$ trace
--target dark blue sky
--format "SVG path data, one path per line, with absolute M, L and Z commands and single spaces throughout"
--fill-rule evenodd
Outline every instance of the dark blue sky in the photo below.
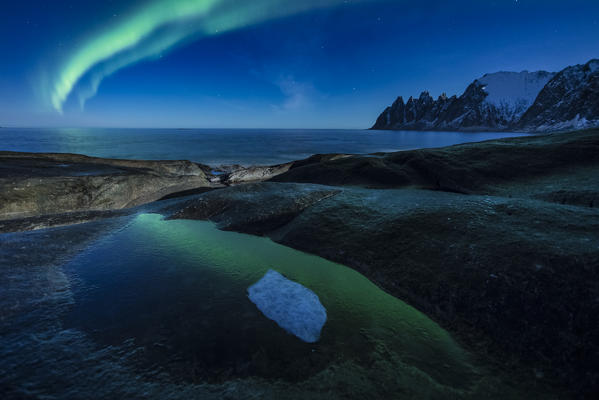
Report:
M 417 95 L 427 88 L 435 97 L 443 92 L 459 95 L 471 81 L 487 72 L 503 70 L 556 70 L 599 57 L 599 2 L 595 0 L 499 0 L 493 1 L 471 0 L 444 1 L 310 0 L 316 5 L 294 10 L 299 0 L 263 0 L 264 7 L 247 10 L 248 1 L 223 0 L 222 10 L 156 25 L 132 51 L 127 46 L 106 59 L 97 55 L 130 37 L 118 30 L 122 26 L 138 31 L 145 29 L 145 16 L 158 1 L 162 8 L 195 0 L 73 1 L 19 1 L 4 4 L 0 24 L 0 126 L 58 126 L 179 127 L 368 128 L 382 110 L 398 95 Z M 148 58 L 141 57 L 112 71 L 111 65 L 155 47 L 174 35 L 185 39 L 158 49 Z M 83 110 L 78 99 L 98 72 L 108 70 L 95 95 L 88 99 Z M 73 73 L 85 58 L 100 61 L 78 75 Z M 200 26 L 203 33 L 180 34 Z M 200 4 L 219 0 L 196 0 Z

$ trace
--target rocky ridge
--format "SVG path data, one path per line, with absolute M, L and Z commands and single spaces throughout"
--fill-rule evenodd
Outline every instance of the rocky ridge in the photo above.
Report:
M 382 112 L 371 129 L 475 131 L 495 130 L 500 131 L 536 131 L 540 132 L 587 128 L 599 126 L 599 60 L 591 60 L 586 64 L 569 67 L 556 74 L 544 71 L 530 72 L 502 72 L 487 74 L 471 83 L 462 95 L 449 97 L 443 94 L 435 101 L 426 90 L 417 98 L 410 97 L 406 103 L 400 95 L 393 104 Z
M 599 60 L 592 60 L 586 64 L 568 67 L 557 74 L 541 91 L 535 101 L 518 122 L 516 127 L 526 130 L 550 130 L 583 129 L 599 125 Z

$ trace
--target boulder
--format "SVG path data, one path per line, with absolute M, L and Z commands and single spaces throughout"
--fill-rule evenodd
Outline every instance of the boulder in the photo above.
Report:
M 72 154 L 51 154 L 0 152 L 0 220 L 76 212 L 103 211 L 127 208 L 157 200 L 177 192 L 194 189 L 218 186 L 210 183 L 202 166 L 186 161 L 148 161 L 104 159 Z

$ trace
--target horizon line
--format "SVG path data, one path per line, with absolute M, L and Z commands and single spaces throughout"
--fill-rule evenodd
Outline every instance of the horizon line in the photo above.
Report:
M 116 126 L 54 126 L 50 125 L 46 126 L 40 126 L 0 125 L 0 129 L 133 129 L 156 130 L 164 129 L 173 130 L 370 130 L 370 128 L 337 128 L 301 127 L 246 127 L 242 128 L 236 127 L 166 127 L 124 126 L 120 127 Z

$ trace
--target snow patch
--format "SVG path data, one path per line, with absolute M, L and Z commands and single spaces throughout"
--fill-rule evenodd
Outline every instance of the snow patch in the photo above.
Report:
M 477 81 L 483 85 L 483 90 L 488 94 L 484 101 L 495 106 L 502 115 L 508 120 L 517 119 L 531 106 L 543 88 L 555 74 L 543 71 L 533 72 L 524 71 L 522 72 L 499 72 L 485 75 Z
M 317 295 L 309 289 L 300 284 L 290 280 L 274 270 L 269 270 L 258 282 L 248 288 L 248 297 L 266 317 L 274 321 L 282 328 L 306 342 L 312 343 L 319 340 L 321 331 L 327 319 L 326 309 L 322 305 Z
M 588 120 L 584 117 L 581 117 L 578 113 L 574 118 L 568 121 L 551 121 L 540 126 L 535 129 L 536 131 L 547 132 L 567 130 L 577 129 L 576 130 L 584 129 L 595 128 L 599 127 L 599 120 Z

